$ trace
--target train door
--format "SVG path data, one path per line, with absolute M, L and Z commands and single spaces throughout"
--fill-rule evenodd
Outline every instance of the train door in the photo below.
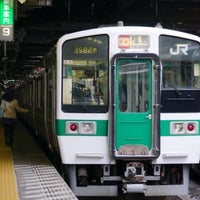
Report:
M 132 54 L 124 56 L 122 53 L 115 56 L 113 63 L 115 67 L 113 69 L 112 83 L 113 87 L 112 91 L 113 109 L 112 131 L 113 135 L 114 153 L 115 157 L 125 158 L 144 157 L 157 157 L 159 154 L 159 148 L 160 144 L 159 137 L 159 111 L 160 105 L 159 101 L 160 95 L 160 72 L 159 61 L 156 55 L 153 54 L 149 55 L 140 54 L 134 55 Z

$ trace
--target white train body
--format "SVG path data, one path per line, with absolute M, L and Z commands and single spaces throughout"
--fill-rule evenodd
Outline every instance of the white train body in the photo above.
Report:
M 189 168 L 191 164 L 198 164 L 200 156 L 200 134 L 199 130 L 200 108 L 200 38 L 190 34 L 160 28 L 140 27 L 120 27 L 107 27 L 82 31 L 64 35 L 59 39 L 54 52 L 56 59 L 49 58 L 56 61 L 56 65 L 46 66 L 46 74 L 51 71 L 52 94 L 52 123 L 53 131 L 57 136 L 61 159 L 69 174 L 69 180 L 71 188 L 77 196 L 116 196 L 122 193 L 143 193 L 147 196 L 179 195 L 188 193 L 189 175 Z M 47 146 L 54 146 L 50 141 Z M 46 82 L 49 76 L 44 75 Z

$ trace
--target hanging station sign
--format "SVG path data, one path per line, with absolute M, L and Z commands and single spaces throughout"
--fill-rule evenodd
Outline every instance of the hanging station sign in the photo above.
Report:
M 14 9 L 13 0 L 0 0 L 0 41 L 13 41 L 13 17 Z

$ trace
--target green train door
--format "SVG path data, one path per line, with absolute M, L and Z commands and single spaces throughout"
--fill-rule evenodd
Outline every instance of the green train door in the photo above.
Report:
M 160 113 L 160 71 L 159 60 L 157 56 L 153 54 L 131 54 L 129 55 L 117 54 L 113 60 L 112 85 L 112 93 L 113 113 L 112 126 L 114 156 L 122 158 L 134 158 L 138 157 L 142 158 L 146 157 L 154 158 L 158 156 L 160 151 L 160 133 L 159 129 Z

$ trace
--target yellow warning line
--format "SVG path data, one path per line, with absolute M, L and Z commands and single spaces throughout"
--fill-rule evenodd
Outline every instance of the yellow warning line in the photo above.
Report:
M 4 144 L 3 132 L 1 122 L 0 125 L 0 199 L 3 200 L 19 200 L 17 188 L 16 183 L 16 179 L 15 175 L 13 162 L 11 149 Z

